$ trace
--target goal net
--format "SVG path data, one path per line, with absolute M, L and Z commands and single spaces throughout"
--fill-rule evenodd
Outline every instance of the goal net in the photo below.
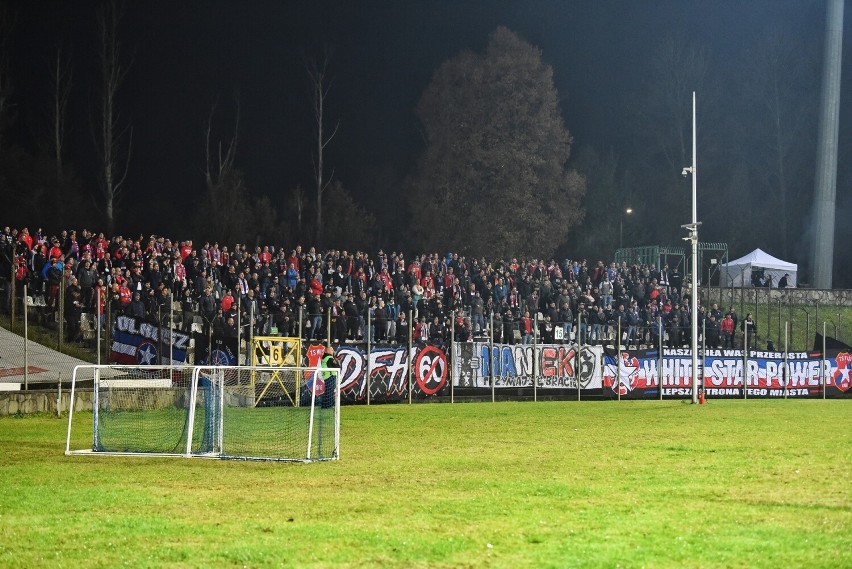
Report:
M 226 458 L 253 460 L 311 461 L 337 459 L 339 446 L 339 394 L 337 369 L 282 367 L 242 367 L 206 366 L 187 367 L 151 366 L 139 367 L 112 365 L 108 366 L 78 366 L 73 373 L 65 454 L 91 453 Z M 85 450 L 70 450 L 78 444 L 89 444 Z M 91 410 L 91 417 L 79 411 Z

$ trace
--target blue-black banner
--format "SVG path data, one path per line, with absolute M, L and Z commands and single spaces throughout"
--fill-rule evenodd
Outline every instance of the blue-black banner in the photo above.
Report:
M 132 365 L 179 365 L 185 363 L 187 351 L 189 347 L 189 335 L 175 330 L 170 330 L 132 317 L 119 315 L 113 327 L 110 351 L 110 362 L 119 364 Z
M 210 337 L 197 334 L 194 341 L 195 351 L 194 364 L 199 365 L 234 366 L 237 365 L 237 339 L 220 336 L 215 336 Z

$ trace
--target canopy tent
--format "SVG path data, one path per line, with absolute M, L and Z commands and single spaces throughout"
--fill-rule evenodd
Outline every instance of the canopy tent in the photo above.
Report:
M 797 265 L 775 258 L 758 248 L 746 255 L 740 258 L 721 265 L 720 274 L 720 286 L 727 287 L 734 287 L 753 286 L 755 276 L 771 277 L 772 286 L 776 287 L 782 277 L 787 274 L 787 287 L 797 287 Z

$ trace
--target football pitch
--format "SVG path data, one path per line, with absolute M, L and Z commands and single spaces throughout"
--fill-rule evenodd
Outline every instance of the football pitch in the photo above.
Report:
M 852 412 L 848 401 L 711 401 L 701 407 L 678 401 L 489 403 L 352 406 L 342 408 L 340 461 L 309 464 L 63 455 L 67 417 L 29 416 L 0 418 L 0 567 L 559 567 L 852 567 Z M 82 435 L 72 441 L 72 448 L 84 448 L 91 443 Z

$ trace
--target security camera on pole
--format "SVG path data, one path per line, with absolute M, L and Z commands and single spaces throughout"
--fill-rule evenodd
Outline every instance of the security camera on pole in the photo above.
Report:
M 691 320 L 691 326 L 692 386 L 692 404 L 698 404 L 698 360 L 697 356 L 698 346 L 698 324 L 697 320 L 698 310 L 697 306 L 698 286 L 698 229 L 701 223 L 697 221 L 697 203 L 696 199 L 697 191 L 696 144 L 696 95 L 693 91 L 692 108 L 692 165 L 683 169 L 681 174 L 685 177 L 690 174 L 692 175 L 692 220 L 690 224 L 680 226 L 688 230 L 688 237 L 683 239 L 691 242 Z

